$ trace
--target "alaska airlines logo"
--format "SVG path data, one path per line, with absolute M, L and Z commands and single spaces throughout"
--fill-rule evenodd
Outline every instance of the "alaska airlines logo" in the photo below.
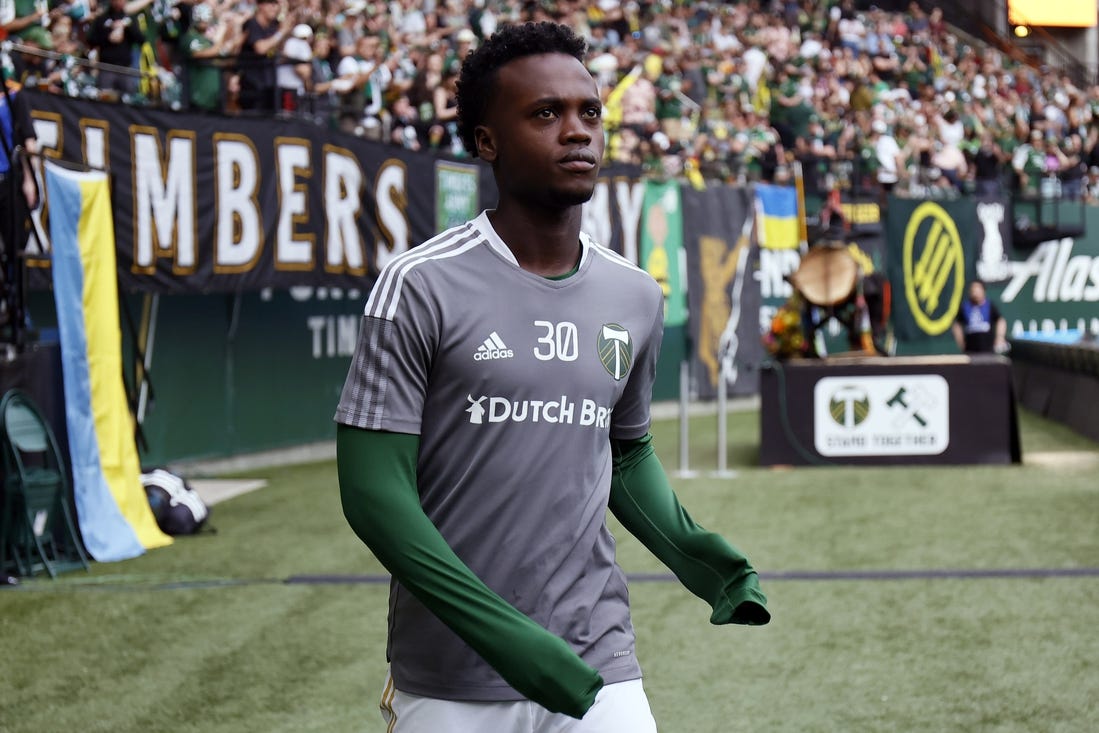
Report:
M 632 343 L 629 332 L 618 324 L 603 324 L 597 339 L 597 352 L 601 362 L 609 374 L 617 381 L 623 379 L 629 371 L 632 361 Z
M 563 395 L 559 399 L 545 400 L 517 400 L 496 396 L 482 396 L 477 398 L 467 395 L 468 406 L 465 410 L 469 415 L 469 422 L 475 425 L 510 422 L 517 423 L 525 422 L 575 425 L 602 428 L 608 428 L 611 409 L 587 398 L 576 400 Z
M 903 243 L 903 263 L 906 301 L 919 328 L 929 335 L 938 335 L 949 329 L 957 313 L 964 289 L 964 253 L 957 226 L 949 214 L 937 203 L 928 201 L 921 204 L 913 211 L 906 228 Z

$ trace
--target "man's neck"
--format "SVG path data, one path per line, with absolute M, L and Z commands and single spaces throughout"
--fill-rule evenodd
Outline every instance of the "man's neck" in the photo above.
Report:
M 489 213 L 489 219 L 494 229 L 513 254 L 521 268 L 538 275 L 550 277 L 561 275 L 575 268 L 580 257 L 580 235 L 581 208 L 577 206 L 555 212 L 534 212 L 520 207 L 501 207 Z

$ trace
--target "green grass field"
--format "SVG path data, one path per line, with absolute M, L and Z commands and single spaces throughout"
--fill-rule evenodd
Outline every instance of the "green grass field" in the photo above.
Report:
M 731 479 L 704 476 L 716 462 L 713 416 L 692 420 L 692 467 L 704 471 L 700 479 L 674 479 L 681 499 L 696 518 L 747 551 L 762 575 L 774 621 L 764 628 L 711 627 L 708 607 L 671 581 L 633 582 L 631 593 L 645 683 L 662 733 L 790 732 L 833 731 L 1085 733 L 1099 729 L 1099 576 L 1085 572 L 1099 567 L 1099 446 L 1039 418 L 1021 413 L 1024 465 L 1011 467 L 766 469 L 755 467 L 759 414 L 747 411 L 729 416 Z M 341 517 L 333 463 L 252 472 L 270 481 L 267 488 L 214 506 L 211 522 L 218 532 L 187 538 L 134 560 L 0 590 L 0 727 L 5 733 L 359 731 L 384 731 L 376 707 L 383 675 L 387 586 L 379 583 L 298 584 L 285 579 L 310 575 L 375 576 L 382 572 Z M 627 573 L 665 572 L 639 544 L 612 524 Z M 653 427 L 666 468 L 677 467 L 676 424 L 662 421 Z M 1063 570 L 1062 576 L 1000 574 L 996 571 Z M 871 571 L 912 571 L 899 579 L 874 579 Z M 934 577 L 934 571 L 985 571 L 965 577 Z

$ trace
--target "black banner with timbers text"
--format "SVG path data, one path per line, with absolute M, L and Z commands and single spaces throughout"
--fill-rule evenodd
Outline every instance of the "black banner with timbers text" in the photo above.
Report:
M 241 118 L 183 113 L 82 100 L 26 91 L 42 154 L 110 171 L 120 285 L 124 290 L 169 293 L 237 292 L 303 286 L 367 290 L 387 260 L 496 204 L 495 184 L 488 166 L 477 160 L 448 160 L 430 152 L 415 152 L 326 129 L 304 120 Z M 584 208 L 584 229 L 600 242 L 635 262 L 643 195 L 638 168 L 605 168 L 592 200 Z M 33 237 L 27 254 L 32 286 L 49 287 L 48 202 L 35 216 L 43 241 Z
M 479 200 L 483 165 L 455 163 L 327 130 L 303 120 L 239 118 L 198 115 L 87 101 L 28 91 L 36 132 L 43 155 L 106 169 L 110 172 L 120 284 L 125 290 L 170 293 L 233 292 L 307 285 L 367 289 L 386 260 L 437 233 L 437 179 L 454 186 L 456 168 L 472 181 L 463 188 Z M 34 239 L 27 257 L 34 284 L 44 285 L 49 245 Z M 49 201 L 37 215 L 40 232 L 47 232 Z M 477 200 L 468 209 L 479 211 Z

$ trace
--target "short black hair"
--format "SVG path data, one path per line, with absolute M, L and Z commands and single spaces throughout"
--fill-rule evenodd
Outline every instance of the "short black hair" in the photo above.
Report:
M 585 40 L 573 32 L 569 26 L 547 21 L 503 26 L 461 62 L 460 75 L 457 83 L 458 129 L 461 140 L 467 152 L 473 156 L 477 155 L 474 131 L 482 122 L 494 89 L 498 70 L 514 60 L 531 55 L 558 53 L 572 56 L 583 64 L 587 49 Z

